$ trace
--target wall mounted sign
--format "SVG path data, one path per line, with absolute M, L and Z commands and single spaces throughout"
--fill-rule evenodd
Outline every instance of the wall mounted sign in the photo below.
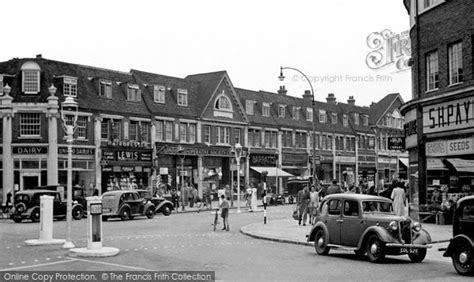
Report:
M 437 141 L 431 142 L 426 142 L 426 156 L 442 156 L 459 155 L 474 154 L 474 138 L 462 138 L 464 139 L 444 140 Z
M 276 161 L 278 156 L 273 154 L 274 155 L 268 154 L 250 154 L 250 160 L 249 158 L 250 166 L 274 166 L 276 165 Z
M 81 148 L 73 147 L 72 150 L 72 154 L 75 155 L 94 155 L 95 153 L 95 149 L 93 148 Z M 64 155 L 68 154 L 68 150 L 67 147 L 58 147 L 58 154 L 64 154 Z
M 47 154 L 47 147 L 45 146 L 21 146 L 17 147 L 13 147 L 13 154 L 31 155 L 46 154 Z
M 471 127 L 474 127 L 474 98 L 472 97 L 465 98 L 429 106 L 423 108 L 423 133 L 429 133 L 440 132 L 453 130 L 457 130 Z

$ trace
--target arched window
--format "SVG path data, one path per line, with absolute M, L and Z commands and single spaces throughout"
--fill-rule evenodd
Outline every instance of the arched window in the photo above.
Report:
M 22 91 L 26 94 L 35 94 L 39 93 L 40 89 L 40 73 L 41 69 L 39 65 L 35 62 L 31 61 L 28 61 L 23 64 L 21 68 L 22 74 Z
M 215 108 L 215 109 L 228 111 L 232 111 L 232 108 L 231 103 L 228 97 L 224 96 L 225 95 L 221 95 L 216 99 Z

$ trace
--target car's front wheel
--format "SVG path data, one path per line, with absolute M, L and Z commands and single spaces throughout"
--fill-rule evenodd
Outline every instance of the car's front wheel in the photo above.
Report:
M 32 212 L 30 216 L 30 219 L 34 222 L 39 222 L 40 220 L 40 208 L 36 207 L 38 208 L 35 208 Z
M 425 249 L 418 249 L 418 253 L 414 254 L 408 254 L 409 257 L 411 261 L 415 263 L 419 263 L 423 261 L 426 256 L 427 250 Z
M 171 207 L 168 205 L 166 205 L 162 207 L 161 210 L 163 214 L 163 215 L 168 216 L 171 214 Z
M 366 251 L 370 262 L 378 262 L 382 261 L 385 257 L 385 246 L 383 242 L 379 239 L 377 235 L 373 234 L 372 233 L 367 240 Z
M 327 237 L 325 232 L 321 229 L 319 229 L 316 233 L 315 238 L 314 245 L 315 243 L 315 248 L 316 252 L 320 255 L 326 255 L 329 253 L 330 247 L 328 247 Z
M 130 209 L 128 208 L 123 208 L 121 211 L 120 216 L 122 221 L 123 220 L 129 220 L 130 218 Z
M 474 275 L 474 249 L 468 241 L 464 240 L 457 243 L 453 252 L 452 257 L 453 265 L 456 271 L 461 275 Z
M 148 219 L 152 219 L 154 216 L 154 212 L 152 207 L 149 207 L 146 211 L 146 215 Z
M 84 211 L 82 207 L 78 206 L 77 206 L 73 209 L 72 213 L 72 217 L 76 220 L 78 220 L 82 219 L 83 215 L 84 215 Z

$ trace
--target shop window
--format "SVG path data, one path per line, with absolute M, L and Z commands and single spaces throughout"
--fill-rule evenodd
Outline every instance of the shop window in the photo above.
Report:
M 38 137 L 40 136 L 41 128 L 41 124 L 40 113 L 21 113 L 20 116 L 20 137 Z

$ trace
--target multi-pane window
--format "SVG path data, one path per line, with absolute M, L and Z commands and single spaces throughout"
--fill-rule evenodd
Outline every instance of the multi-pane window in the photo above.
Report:
M 21 137 L 34 136 L 40 136 L 41 128 L 41 123 L 40 114 L 38 113 L 21 113 L 20 116 L 20 135 Z
M 195 143 L 196 141 L 196 125 L 194 124 L 190 124 L 189 127 L 189 142 L 191 143 Z
M 269 131 L 265 131 L 264 134 L 264 143 L 266 148 L 269 148 L 270 146 L 270 133 Z
M 99 95 L 100 97 L 104 97 L 110 99 L 112 98 L 112 82 L 110 81 L 101 80 L 99 83 Z
M 172 141 L 173 135 L 173 122 L 171 121 L 165 121 L 165 141 Z
M 210 144 L 211 142 L 211 127 L 209 125 L 205 125 L 207 126 L 204 126 L 204 142 Z
M 348 126 L 348 117 L 345 113 L 343 116 L 343 124 L 344 126 Z
M 354 113 L 354 124 L 359 125 L 359 113 Z
M 246 100 L 246 113 L 250 115 L 253 115 L 254 113 L 254 104 L 255 102 L 251 100 Z
M 313 112 L 312 108 L 306 108 L 306 120 L 309 121 L 313 121 Z
M 77 120 L 77 137 L 81 139 L 86 139 L 87 137 L 87 125 L 88 117 L 84 116 L 79 116 Z
M 157 103 L 165 103 L 165 87 L 163 86 L 158 85 L 154 85 L 153 88 L 154 102 Z
M 282 131 L 282 146 L 285 147 L 293 147 L 293 140 L 292 131 Z
M 426 70 L 427 86 L 427 90 L 433 90 L 439 88 L 439 84 L 438 63 L 438 54 L 435 50 L 434 52 L 431 52 L 426 55 Z
M 367 115 L 364 115 L 363 118 L 363 124 L 364 126 L 368 126 L 368 122 L 369 118 Z
M 298 148 L 306 148 L 307 140 L 307 136 L 305 132 L 296 132 L 295 135 L 295 147 Z
M 77 97 L 77 79 L 72 77 L 64 77 L 63 88 L 63 92 L 65 96 L 68 96 Z
M 234 131 L 234 142 L 235 140 L 234 144 L 242 144 L 241 139 L 241 129 L 239 128 L 235 128 Z
M 27 94 L 35 94 L 39 92 L 40 71 L 38 70 L 24 70 L 23 73 L 23 92 Z
M 301 108 L 297 107 L 293 107 L 292 110 L 292 115 L 293 119 L 298 120 L 299 120 L 300 114 L 299 116 L 300 112 L 299 109 Z
M 268 103 L 262 103 L 262 116 L 269 117 L 270 115 L 270 104 Z
M 140 127 L 139 125 L 140 135 L 141 141 L 144 141 L 149 142 L 150 140 L 150 136 L 151 126 L 150 122 L 141 122 Z
M 326 123 L 327 121 L 327 116 L 325 111 L 324 110 L 320 110 L 319 113 L 319 122 L 322 123 Z
M 449 83 L 452 84 L 459 83 L 463 81 L 463 75 L 462 52 L 462 42 L 460 42 L 449 46 L 448 52 L 449 70 Z
M 332 113 L 331 118 L 332 125 L 333 124 L 337 124 L 337 113 Z
M 164 125 L 163 121 L 156 121 L 156 135 L 157 141 L 163 141 L 164 131 Z
M 278 110 L 278 117 L 283 118 L 285 117 L 285 109 L 286 109 L 285 105 L 279 105 Z
M 276 132 L 272 131 L 271 133 L 270 131 L 271 138 L 271 142 L 270 146 L 273 148 L 277 148 L 278 146 L 277 142 L 277 138 L 278 132 Z
M 103 119 L 101 122 L 101 139 L 106 141 L 110 139 L 110 125 L 109 127 L 110 120 L 108 119 Z
M 260 147 L 261 145 L 260 138 L 261 140 L 261 131 L 256 129 L 249 129 L 248 135 L 249 141 L 249 145 L 253 147 Z
M 179 126 L 179 134 L 180 142 L 186 142 L 187 140 L 187 124 L 183 123 L 180 123 Z
M 122 136 L 122 121 L 120 120 L 113 120 L 112 123 L 112 139 L 115 140 L 120 140 Z
M 129 126 L 129 140 L 138 141 L 139 123 L 140 122 L 136 121 L 131 120 Z
M 133 84 L 129 84 L 127 87 L 127 100 L 130 101 L 137 102 L 141 101 L 141 90 L 140 90 L 138 85 Z
M 177 101 L 179 106 L 188 106 L 188 91 L 185 89 L 178 89 L 177 92 Z
M 229 144 L 230 142 L 230 128 L 228 127 L 217 127 L 217 129 L 218 143 L 223 144 Z
M 342 136 L 336 136 L 335 138 L 335 142 L 336 150 L 342 151 L 343 149 L 344 151 L 344 141 Z
M 231 109 L 231 103 L 229 99 L 226 96 L 222 95 L 216 100 L 215 109 L 223 110 L 227 110 L 230 111 Z

